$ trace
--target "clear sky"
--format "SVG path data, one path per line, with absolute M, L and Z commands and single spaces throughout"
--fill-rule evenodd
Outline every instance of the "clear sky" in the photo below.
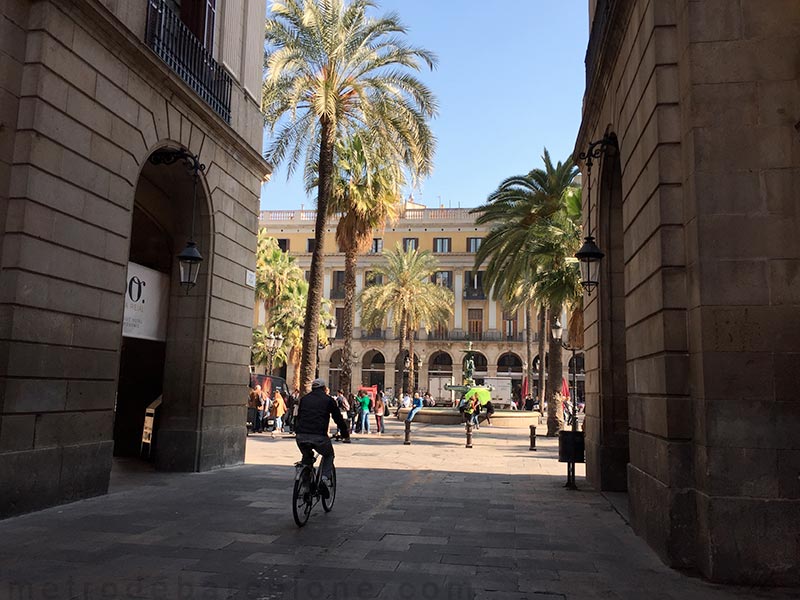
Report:
M 541 164 L 542 149 L 547 146 L 554 160 L 563 160 L 572 152 L 579 125 L 585 79 L 583 62 L 588 38 L 588 3 L 583 0 L 378 0 L 380 13 L 396 11 L 409 29 L 408 42 L 435 52 L 440 60 L 436 69 L 419 75 L 439 99 L 439 116 L 430 124 L 438 140 L 434 172 L 414 194 L 416 200 L 432 207 L 469 207 L 478 205 L 508 176 L 524 173 Z M 265 210 L 313 208 L 316 196 L 306 197 L 301 174 L 296 172 L 288 182 L 284 165 L 277 166 L 270 182 L 262 187 L 261 208 Z

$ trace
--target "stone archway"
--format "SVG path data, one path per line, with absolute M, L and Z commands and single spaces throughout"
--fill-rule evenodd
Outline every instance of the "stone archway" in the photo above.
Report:
M 610 144 L 602 160 L 597 188 L 598 242 L 606 254 L 602 266 L 601 284 L 586 305 L 586 328 L 590 327 L 596 320 L 598 329 L 597 344 L 585 350 L 591 364 L 596 366 L 588 373 L 590 381 L 596 382 L 595 387 L 586 389 L 586 446 L 587 478 L 593 486 L 601 490 L 622 491 L 627 490 L 627 465 L 629 457 L 627 390 L 627 356 L 626 351 L 623 219 L 622 209 L 623 199 L 621 164 L 619 149 Z
M 125 293 L 125 318 L 121 348 L 114 430 L 115 455 L 139 455 L 147 406 L 161 401 L 156 409 L 150 450 L 157 467 L 164 470 L 193 471 L 205 468 L 201 460 L 201 451 L 213 462 L 213 455 L 236 447 L 237 439 L 216 439 L 217 447 L 207 443 L 204 448 L 202 419 L 210 289 L 210 276 L 213 266 L 213 226 L 208 192 L 203 175 L 199 174 L 195 197 L 193 174 L 184 162 L 179 160 L 171 164 L 158 164 L 146 159 L 136 182 Z M 180 285 L 179 270 L 176 258 L 192 235 L 192 220 L 194 220 L 194 240 L 204 258 L 195 286 L 188 291 Z M 169 148 L 179 148 L 178 144 L 169 144 Z M 230 438 L 237 437 L 229 430 Z
M 343 353 L 342 349 L 337 349 L 331 353 L 328 361 L 329 365 L 327 381 L 331 394 L 335 394 L 340 389 L 341 383 L 342 359 Z
M 361 364 L 361 381 L 362 385 L 370 387 L 376 384 L 381 392 L 385 387 L 385 373 L 386 363 L 384 355 L 379 351 L 375 349 L 371 349 L 364 354 Z

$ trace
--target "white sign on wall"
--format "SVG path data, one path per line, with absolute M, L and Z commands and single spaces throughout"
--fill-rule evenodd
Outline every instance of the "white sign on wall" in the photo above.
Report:
M 248 270 L 246 270 L 246 285 L 250 287 L 255 288 L 256 286 L 256 273 L 252 271 Z
M 160 341 L 164 341 L 166 337 L 166 331 L 169 294 L 169 276 L 165 274 L 129 261 L 128 268 L 124 311 L 123 336 L 128 337 Z

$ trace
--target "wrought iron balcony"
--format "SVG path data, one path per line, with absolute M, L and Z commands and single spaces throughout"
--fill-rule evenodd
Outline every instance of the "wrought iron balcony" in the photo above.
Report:
M 361 339 L 377 340 L 381 340 L 386 338 L 384 331 L 379 329 L 375 330 L 370 330 L 362 328 L 361 331 Z
M 482 300 L 486 298 L 483 288 L 464 288 L 463 294 L 463 298 L 472 300 L 473 299 Z
M 231 121 L 231 102 L 232 80 L 228 72 L 212 58 L 211 53 L 168 6 L 164 0 L 149 0 L 145 38 L 148 45 L 164 62 L 218 114 L 227 122 Z
M 345 299 L 345 291 L 344 287 L 336 287 L 331 289 L 330 295 L 329 299 L 333 300 L 334 299 Z

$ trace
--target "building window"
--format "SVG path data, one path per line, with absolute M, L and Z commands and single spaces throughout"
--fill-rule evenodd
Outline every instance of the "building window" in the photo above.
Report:
M 485 295 L 482 287 L 483 271 L 466 271 L 464 281 L 464 297 L 467 299 L 485 299 Z
M 434 238 L 433 245 L 433 249 L 434 253 L 451 253 L 451 238 Z
M 481 340 L 483 331 L 483 309 L 468 309 L 468 332 L 470 340 Z
M 431 279 L 433 283 L 446 287 L 453 290 L 453 271 L 436 271 Z
M 330 296 L 331 299 L 340 299 L 344 298 L 345 294 L 345 271 L 333 271 L 333 278 Z
M 383 238 L 373 238 L 371 247 L 370 252 L 377 254 L 383 251 Z
M 383 275 L 379 274 L 372 271 L 365 271 L 365 288 L 374 285 L 383 285 Z
M 289 252 L 290 244 L 290 240 L 285 238 L 281 238 L 276 240 L 280 249 L 284 252 Z
M 315 250 L 316 245 L 316 241 L 314 238 L 311 238 L 307 239 L 307 250 L 305 250 L 309 253 L 313 253 Z
M 306 270 L 305 272 L 304 270 L 304 277 L 306 282 L 309 282 L 310 280 L 310 270 Z
M 477 237 L 468 237 L 467 240 L 467 253 L 477 253 L 480 247 L 483 238 Z
M 209 51 L 213 49 L 214 32 L 216 13 L 216 0 L 182 0 L 180 4 L 180 17 L 189 29 L 203 44 Z
M 506 340 L 516 340 L 518 331 L 517 316 L 517 313 L 510 313 L 503 311 L 503 332 Z
M 407 252 L 407 251 L 412 250 L 418 250 L 418 238 L 403 238 L 403 250 Z
M 343 307 L 337 307 L 335 310 L 335 322 L 337 325 L 337 329 L 335 339 L 343 339 L 343 327 L 344 321 L 345 311 Z

